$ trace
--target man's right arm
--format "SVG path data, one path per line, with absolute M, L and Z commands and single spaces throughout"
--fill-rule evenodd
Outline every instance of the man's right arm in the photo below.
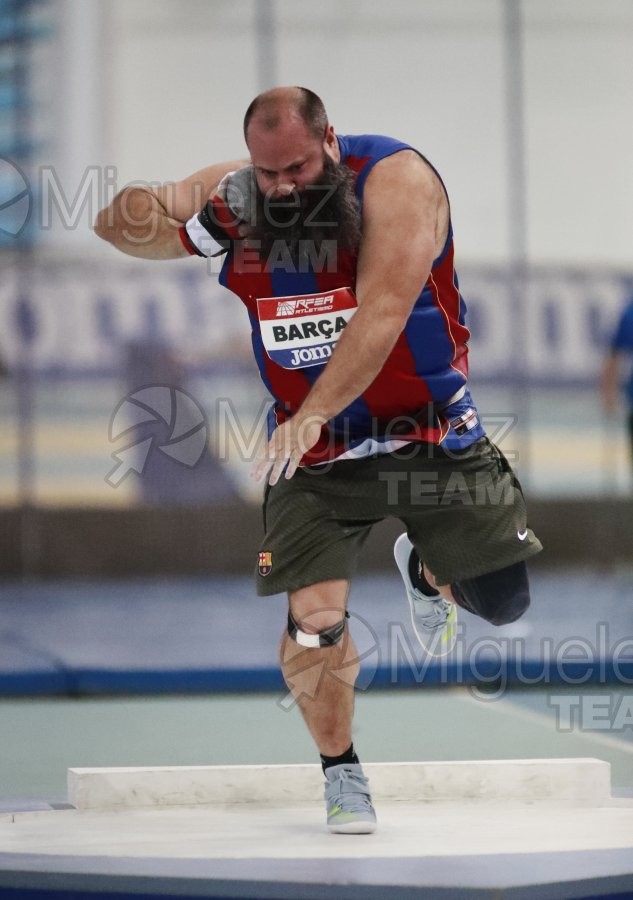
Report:
M 249 164 L 250 160 L 239 160 L 212 165 L 201 170 L 184 180 L 156 187 L 142 186 L 125 187 L 114 199 L 110 205 L 99 212 L 94 225 L 95 233 L 121 251 L 131 256 L 148 259 L 173 259 L 189 255 L 181 239 L 179 232 L 181 225 L 203 208 L 223 177 L 228 173 Z

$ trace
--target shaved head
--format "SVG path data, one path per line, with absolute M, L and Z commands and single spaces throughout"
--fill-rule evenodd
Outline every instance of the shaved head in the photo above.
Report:
M 293 119 L 297 119 L 303 122 L 308 130 L 315 138 L 322 139 L 328 126 L 328 117 L 322 101 L 316 94 L 306 88 L 293 86 L 275 88 L 258 95 L 249 105 L 244 118 L 244 135 L 247 145 L 249 125 L 254 122 L 265 131 L 275 131 L 280 125 Z
M 295 268 L 306 265 L 311 253 L 320 257 L 323 250 L 328 260 L 340 250 L 356 253 L 360 238 L 360 206 L 355 193 L 355 177 L 352 171 L 340 163 L 340 152 L 334 130 L 329 124 L 324 105 L 318 96 L 306 88 L 293 86 L 275 88 L 258 95 L 249 106 L 244 117 L 244 133 L 256 179 L 254 219 L 247 235 L 251 247 L 257 249 L 264 261 L 282 253 Z

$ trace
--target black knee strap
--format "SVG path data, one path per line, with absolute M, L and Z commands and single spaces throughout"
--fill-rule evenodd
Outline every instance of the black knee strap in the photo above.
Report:
M 346 623 L 346 619 L 349 618 L 349 614 L 346 610 L 343 620 L 317 633 L 312 634 L 301 631 L 292 616 L 289 610 L 288 617 L 288 632 L 290 636 L 294 641 L 302 646 L 313 648 L 319 648 L 330 647 L 340 642 L 345 631 Z

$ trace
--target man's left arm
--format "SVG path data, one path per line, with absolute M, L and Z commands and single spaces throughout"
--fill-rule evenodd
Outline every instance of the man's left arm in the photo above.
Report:
M 292 477 L 304 454 L 317 443 L 323 424 L 343 410 L 371 384 L 382 368 L 395 344 L 430 273 L 433 260 L 443 242 L 440 211 L 447 200 L 438 178 L 428 165 L 413 151 L 402 151 L 379 162 L 368 176 L 364 194 L 362 231 L 356 287 L 358 309 L 345 328 L 329 361 L 300 408 L 294 416 L 275 430 L 269 442 L 266 456 L 255 469 L 255 477 L 261 478 L 272 464 L 269 480 L 274 485 L 286 466 L 286 478 Z

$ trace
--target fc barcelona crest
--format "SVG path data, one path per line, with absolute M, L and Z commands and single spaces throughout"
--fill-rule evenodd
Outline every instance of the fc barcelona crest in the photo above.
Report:
M 267 576 L 272 571 L 272 552 L 265 551 L 258 554 L 258 573 L 263 577 Z

